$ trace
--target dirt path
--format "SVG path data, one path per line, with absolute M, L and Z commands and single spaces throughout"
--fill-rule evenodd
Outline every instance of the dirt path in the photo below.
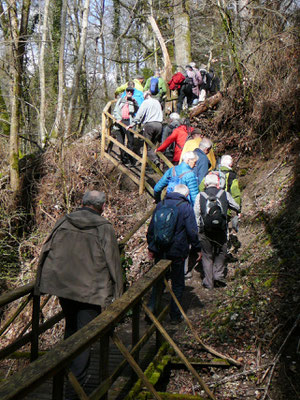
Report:
M 297 181 L 294 156 L 287 160 L 279 153 L 271 161 L 256 160 L 254 168 L 247 168 L 245 176 L 239 180 L 244 188 L 242 218 L 238 235 L 241 246 L 235 255 L 236 261 L 227 263 L 227 284 L 226 288 L 203 289 L 200 268 L 194 269 L 192 278 L 186 281 L 185 306 L 189 317 L 202 339 L 217 350 L 230 356 L 241 362 L 244 366 L 239 370 L 235 368 L 202 370 L 201 374 L 219 400 L 236 399 L 259 399 L 288 400 L 299 399 L 300 384 L 297 378 L 300 374 L 299 339 L 299 324 L 295 322 L 300 310 L 299 305 L 300 282 L 299 267 L 296 260 L 298 245 L 289 240 L 284 224 L 288 222 L 292 212 L 290 203 L 299 210 L 299 199 L 295 201 L 295 194 Z M 172 374 L 167 390 L 171 392 L 205 395 L 199 386 L 192 381 L 187 371 L 179 370 Z M 190 357 L 212 357 L 201 351 L 183 322 L 175 334 L 176 340 Z M 291 228 L 291 232 L 299 226 L 299 211 L 297 218 Z M 251 165 L 251 161 L 243 161 L 240 165 Z M 282 232 L 286 232 L 286 243 Z M 292 284 L 293 293 L 289 290 Z

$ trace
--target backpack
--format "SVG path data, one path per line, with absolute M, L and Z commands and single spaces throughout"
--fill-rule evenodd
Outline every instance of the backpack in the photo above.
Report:
M 180 72 L 178 72 L 174 74 L 171 79 L 168 83 L 169 89 L 172 90 L 178 90 L 181 86 L 185 79 L 185 76 Z
M 173 167 L 172 170 L 172 175 L 170 179 L 169 180 L 167 187 L 167 193 L 175 191 L 174 190 L 175 186 L 182 183 L 182 182 L 181 178 L 186 174 L 190 172 L 189 170 L 184 172 L 181 174 L 177 176 L 176 173 L 175 167 Z M 180 147 L 179 144 L 178 146 Z
M 186 200 L 179 201 L 176 205 L 166 205 L 163 199 L 163 204 L 161 208 L 155 211 L 154 217 L 154 241 L 158 249 L 164 249 L 168 248 L 171 244 L 173 240 L 176 226 L 178 217 L 178 206 Z
M 157 77 L 152 77 L 150 81 L 150 88 L 149 88 L 152 95 L 155 95 L 159 93 L 159 78 Z
M 221 197 L 224 192 L 225 191 L 221 189 L 216 195 L 209 195 L 205 192 L 200 192 L 200 202 L 201 200 L 201 196 L 206 200 L 205 210 L 201 210 L 200 228 L 201 228 L 208 232 L 224 231 L 226 228 L 226 215 L 224 212 L 222 204 L 220 200 Z

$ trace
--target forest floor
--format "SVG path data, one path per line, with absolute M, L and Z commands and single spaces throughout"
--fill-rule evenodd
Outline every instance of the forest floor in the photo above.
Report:
M 295 143 L 290 143 L 267 159 L 260 155 L 253 157 L 241 157 L 237 154 L 240 183 L 243 190 L 243 205 L 240 229 L 237 236 L 241 247 L 231 250 L 233 257 L 227 265 L 227 286 L 209 291 L 202 287 L 200 265 L 194 269 L 192 279 L 186 280 L 185 300 L 187 299 L 186 311 L 203 341 L 220 352 L 236 359 L 243 364 L 241 370 L 234 367 L 226 369 L 203 369 L 200 374 L 219 400 L 240 399 L 258 399 L 291 400 L 300 399 L 300 347 L 299 302 L 300 298 L 299 239 L 299 167 L 298 149 Z M 116 169 L 94 157 L 98 150 L 94 143 L 82 142 L 66 155 L 64 168 L 58 164 L 54 151 L 44 154 L 44 167 L 38 170 L 39 180 L 35 183 L 36 200 L 31 202 L 39 232 L 35 231 L 18 247 L 19 255 L 24 261 L 14 280 L 5 289 L 26 283 L 34 277 L 34 269 L 41 243 L 66 206 L 66 199 L 63 195 L 62 184 L 66 184 L 66 192 L 71 193 L 68 201 L 74 205 L 79 205 L 81 195 L 87 186 L 109 193 L 107 207 L 104 214 L 114 225 L 118 239 L 122 239 L 154 204 L 152 199 L 146 194 L 139 198 L 136 186 Z M 130 240 L 125 248 L 124 266 L 129 286 L 152 266 L 147 256 L 147 245 L 145 240 L 147 223 Z M 165 390 L 174 393 L 204 395 L 187 370 L 173 370 L 170 375 Z M 204 355 L 183 322 L 174 330 L 174 337 L 188 357 L 197 357 Z M 45 349 L 62 338 L 63 327 L 61 322 L 50 332 L 43 335 L 40 349 Z M 8 343 L 18 334 L 20 327 L 17 322 L 12 329 L 6 332 L 3 344 Z M 4 363 L 0 375 L 4 378 L 21 365 Z M 53 298 L 45 312 L 51 316 L 58 308 L 57 301 Z M 67 182 L 58 183 L 60 176 L 69 176 Z M 31 317 L 29 311 L 20 323 Z

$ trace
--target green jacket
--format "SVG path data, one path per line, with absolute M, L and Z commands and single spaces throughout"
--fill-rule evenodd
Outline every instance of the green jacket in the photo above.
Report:
M 158 87 L 159 91 L 157 95 L 152 95 L 153 98 L 162 98 L 165 94 L 166 96 L 167 90 L 166 83 L 163 78 L 159 77 Z M 150 89 L 150 85 L 151 79 L 153 77 L 149 77 L 151 78 L 148 78 L 145 85 L 143 90 L 146 91 Z
M 229 168 L 227 167 L 221 167 L 220 169 L 226 176 L 226 184 L 224 190 L 225 190 L 230 193 L 234 200 L 240 207 L 241 209 L 241 193 L 236 173 Z M 205 190 L 205 185 L 204 183 L 205 177 L 201 182 L 199 186 L 199 192 L 201 192 Z M 229 186 L 228 188 L 228 184 L 229 182 Z
M 52 294 L 56 296 L 81 302 L 103 306 L 109 305 L 113 299 L 121 296 L 123 291 L 123 282 L 118 245 L 112 225 L 103 217 L 93 210 L 86 206 L 63 217 L 58 221 L 44 244 L 39 261 L 36 284 L 36 292 Z

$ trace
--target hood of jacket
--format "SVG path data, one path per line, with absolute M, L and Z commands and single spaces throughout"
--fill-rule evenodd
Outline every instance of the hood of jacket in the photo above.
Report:
M 66 215 L 66 220 L 74 226 L 79 229 L 90 229 L 90 228 L 105 224 L 109 224 L 109 221 L 108 221 L 94 210 L 88 207 L 83 207 L 71 213 Z

